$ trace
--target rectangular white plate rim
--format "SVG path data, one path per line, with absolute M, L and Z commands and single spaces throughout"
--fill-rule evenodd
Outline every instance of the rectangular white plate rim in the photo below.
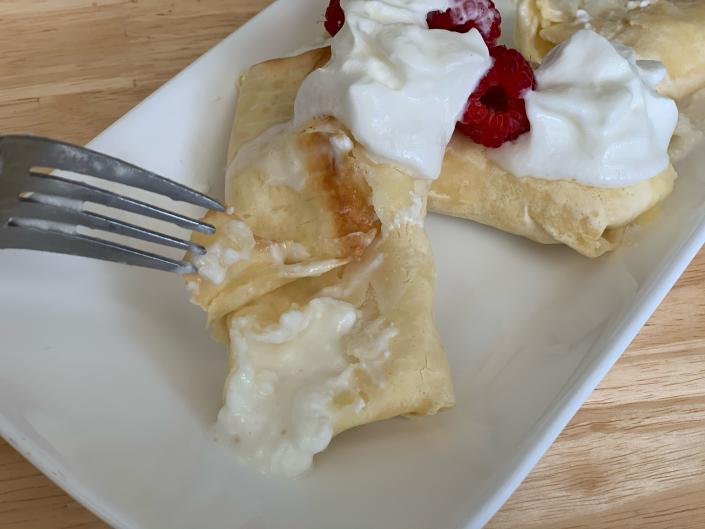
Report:
M 515 458 L 506 462 L 505 467 L 514 469 L 506 473 L 511 477 L 503 479 L 501 484 L 490 483 L 483 494 L 483 508 L 470 514 L 465 527 L 481 527 L 494 515 L 535 465 L 620 356 L 661 302 L 705 242 L 705 220 L 700 223 L 679 240 L 679 250 L 668 257 L 668 262 L 659 267 L 659 274 L 649 280 L 650 288 L 642 292 L 628 315 L 609 337 L 604 339 L 605 347 L 603 354 L 582 365 L 574 375 L 577 380 L 572 380 L 564 387 L 560 398 L 555 400 L 551 408 L 534 427 L 531 436 L 525 440 Z M 12 426 L 5 416 L 0 414 L 0 432 L 5 439 L 51 479 L 107 523 L 119 528 L 133 529 L 139 526 L 122 515 L 118 518 L 114 516 L 101 498 L 95 496 L 78 481 L 62 474 L 51 457 L 32 441 L 15 434 Z M 237 31 L 241 31 L 278 8 L 279 2 L 274 2 Z M 212 50 L 205 54 L 164 86 L 160 91 L 170 86 L 193 67 L 211 56 Z M 139 112 L 141 107 L 157 95 L 157 91 L 130 111 L 123 119 Z M 96 144 L 113 127 L 109 127 L 90 144 Z

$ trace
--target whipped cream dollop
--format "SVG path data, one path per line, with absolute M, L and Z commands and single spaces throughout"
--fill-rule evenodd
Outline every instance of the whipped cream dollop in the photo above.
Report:
M 633 185 L 657 175 L 669 165 L 668 147 L 678 120 L 678 111 L 674 101 L 657 94 L 654 88 L 664 77 L 666 71 L 657 61 L 637 61 L 632 50 L 612 43 L 592 30 L 581 30 L 550 52 L 536 72 L 537 90 L 527 93 L 525 100 L 531 130 L 516 141 L 489 152 L 489 156 L 505 169 L 518 176 L 530 176 L 554 180 L 572 180 L 585 185 L 600 187 L 620 187 Z
M 426 16 L 431 11 L 448 9 L 452 0 L 341 0 L 347 21 L 331 42 L 332 58 L 328 64 L 310 74 L 301 87 L 295 103 L 295 125 L 302 125 L 314 118 L 325 115 L 334 116 L 348 127 L 356 140 L 374 156 L 410 171 L 416 177 L 434 179 L 438 177 L 446 148 L 469 96 L 492 64 L 487 47 L 476 29 L 464 34 L 441 30 L 428 30 Z

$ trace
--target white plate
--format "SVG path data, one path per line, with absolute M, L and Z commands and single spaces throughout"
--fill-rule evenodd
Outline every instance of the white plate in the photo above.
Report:
M 178 277 L 74 258 L 7 251 L 0 254 L 0 336 L 0 433 L 57 483 L 107 521 L 119 528 L 298 529 L 366 528 L 409 529 L 480 527 L 489 520 L 537 461 L 623 351 L 705 241 L 704 151 L 681 165 L 677 188 L 656 221 L 636 229 L 622 250 L 593 262 L 563 248 L 542 246 L 464 221 L 431 216 L 428 225 L 438 262 L 437 321 L 450 358 L 459 398 L 455 410 L 424 420 L 390 420 L 340 435 L 317 461 L 313 475 L 293 482 L 266 478 L 240 466 L 209 439 L 226 371 L 226 356 L 204 328 L 204 315 L 190 304 Z M 214 194 L 220 192 L 237 73 L 250 64 L 290 52 L 320 34 L 324 0 L 281 0 L 244 26 L 97 138 L 91 145 L 192 185 L 210 184 Z M 502 2 L 506 19 L 511 19 L 510 1 Z

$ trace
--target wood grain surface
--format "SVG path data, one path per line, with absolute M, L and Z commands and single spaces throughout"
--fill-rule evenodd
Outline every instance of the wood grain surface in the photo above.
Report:
M 493 529 L 639 528 L 644 529 L 705 528 L 705 252 L 701 252 L 643 331 L 520 488 L 489 525 Z M 84 143 L 270 2 L 259 0 L 0 0 L 0 133 L 27 131 Z M 0 529 L 95 529 L 107 527 L 60 490 L 5 443 L 0 440 Z

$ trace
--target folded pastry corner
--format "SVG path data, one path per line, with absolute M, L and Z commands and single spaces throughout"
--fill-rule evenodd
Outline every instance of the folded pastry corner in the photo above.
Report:
M 455 404 L 449 367 L 434 324 L 432 310 L 435 271 L 430 245 L 423 226 L 429 183 L 412 177 L 402 170 L 372 160 L 341 123 L 332 118 L 321 118 L 296 128 L 289 124 L 297 84 L 326 54 L 318 51 L 293 59 L 281 59 L 257 65 L 242 77 L 231 142 L 226 201 L 235 213 L 213 214 L 209 219 L 218 229 L 214 235 L 198 235 L 196 240 L 209 249 L 205 256 L 197 258 L 200 272 L 187 278 L 196 303 L 206 309 L 219 337 L 229 343 L 231 365 L 216 434 L 242 457 L 265 471 L 295 477 L 310 467 L 314 455 L 325 448 L 333 436 L 355 426 L 400 415 L 429 415 Z
M 215 337 L 221 341 L 226 341 L 226 319 L 229 314 L 266 294 L 299 278 L 319 276 L 344 265 L 359 257 L 374 238 L 374 232 L 357 233 L 308 248 L 298 242 L 291 240 L 272 241 L 256 236 L 247 224 L 237 214 L 211 212 L 203 219 L 217 229 L 214 234 L 195 233 L 192 240 L 207 249 L 207 254 L 193 257 L 199 272 L 186 275 L 187 286 L 192 293 L 192 301 L 208 312 L 208 322 L 213 328 Z
M 634 49 L 639 59 L 661 61 L 669 74 L 658 87 L 659 93 L 678 100 L 705 86 L 705 34 L 702 29 L 705 22 L 705 2 L 689 0 L 664 0 L 641 2 L 622 0 L 518 0 L 515 34 L 515 45 L 526 57 L 535 62 L 541 62 L 544 56 L 555 46 L 566 40 L 579 30 L 585 28 L 594 30 L 612 41 Z
M 295 57 L 274 59 L 257 64 L 242 74 L 239 80 L 237 123 L 231 132 L 227 156 L 228 160 L 233 160 L 242 145 L 258 136 L 274 125 L 290 121 L 299 87 L 310 73 L 325 64 L 331 57 L 330 48 L 326 47 L 306 52 Z

